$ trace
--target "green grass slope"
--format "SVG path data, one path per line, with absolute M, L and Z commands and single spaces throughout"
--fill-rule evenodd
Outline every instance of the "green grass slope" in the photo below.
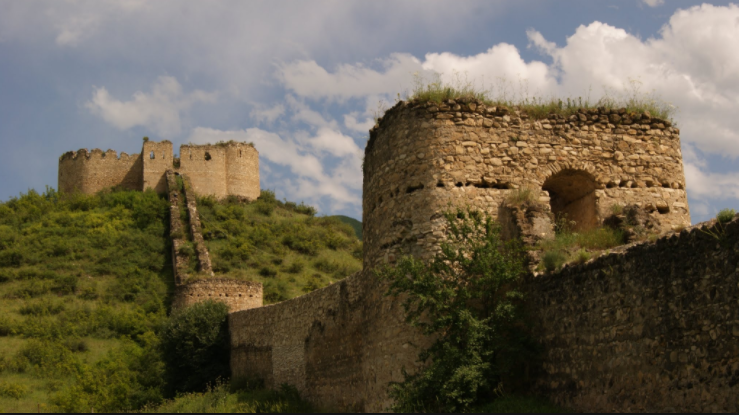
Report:
M 362 238 L 362 222 L 356 219 L 347 216 L 341 215 L 330 216 L 338 219 L 342 222 L 350 225 L 354 230 L 357 237 L 361 242 Z
M 0 408 L 7 412 L 60 411 L 79 412 L 136 410 L 161 404 L 165 397 L 165 363 L 160 345 L 160 331 L 168 320 L 173 289 L 168 201 L 154 192 L 108 191 L 93 195 L 61 195 L 50 189 L 41 194 L 32 191 L 0 204 Z M 257 202 L 246 204 L 233 200 L 219 202 L 209 198 L 201 199 L 200 213 L 217 276 L 263 281 L 267 302 L 281 301 L 309 292 L 342 278 L 361 268 L 361 244 L 351 227 L 334 218 L 316 218 L 311 207 L 276 201 L 272 192 L 265 192 Z
M 214 273 L 232 278 L 263 282 L 265 303 L 274 303 L 301 295 L 340 280 L 361 269 L 362 246 L 353 228 L 335 217 L 315 217 L 315 211 L 311 207 L 276 200 L 272 191 L 264 190 L 256 202 L 249 204 L 240 203 L 232 198 L 219 203 L 212 198 L 202 198 L 197 202 L 203 229 L 203 235 L 210 252 Z

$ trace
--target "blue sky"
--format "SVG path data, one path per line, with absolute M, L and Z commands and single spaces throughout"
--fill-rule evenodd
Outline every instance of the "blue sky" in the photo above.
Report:
M 206 1 L 0 0 L 0 147 L 4 156 L 0 165 L 0 200 L 49 185 L 56 188 L 58 155 L 84 147 L 139 153 L 143 136 L 182 144 L 234 139 L 254 142 L 260 152 L 261 187 L 275 190 L 278 197 L 315 205 L 321 214 L 343 214 L 361 219 L 361 157 L 374 116 L 413 88 L 414 76 L 451 82 L 462 77 L 498 96 L 582 97 L 625 96 L 638 88 L 641 94 L 653 94 L 676 107 L 693 223 L 708 219 L 723 207 L 739 208 L 739 7 L 729 2 L 702 3 L 682 0 L 482 1 Z

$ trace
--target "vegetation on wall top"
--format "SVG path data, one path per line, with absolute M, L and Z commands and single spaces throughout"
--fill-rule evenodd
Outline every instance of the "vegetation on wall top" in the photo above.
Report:
M 651 93 L 647 94 L 640 91 L 641 81 L 629 79 L 630 90 L 619 92 L 609 88 L 604 88 L 604 96 L 595 102 L 591 101 L 589 92 L 587 97 L 546 98 L 529 95 L 528 87 L 525 81 L 519 81 L 518 91 L 514 93 L 512 85 L 503 78 L 499 78 L 498 88 L 488 89 L 477 86 L 456 74 L 455 81 L 448 83 L 441 81 L 439 75 L 430 81 L 416 75 L 413 89 L 407 95 L 406 100 L 411 103 L 432 102 L 439 104 L 445 101 L 452 100 L 462 102 L 478 101 L 490 106 L 503 107 L 524 112 L 533 119 L 547 118 L 551 113 L 566 116 L 574 115 L 582 109 L 590 109 L 605 108 L 611 110 L 624 109 L 627 114 L 640 114 L 647 112 L 653 117 L 671 121 L 678 108 Z

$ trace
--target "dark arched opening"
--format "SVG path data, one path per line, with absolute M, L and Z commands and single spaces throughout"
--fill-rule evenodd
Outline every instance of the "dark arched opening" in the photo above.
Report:
M 568 229 L 575 231 L 584 231 L 594 228 L 598 225 L 597 211 L 595 194 L 596 182 L 593 176 L 582 170 L 567 169 L 554 174 L 546 180 L 541 189 L 549 191 L 551 208 L 554 214 L 558 224 L 566 223 Z

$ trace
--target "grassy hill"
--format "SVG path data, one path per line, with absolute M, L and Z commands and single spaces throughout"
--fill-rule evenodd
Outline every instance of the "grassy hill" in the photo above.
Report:
M 330 216 L 336 218 L 345 223 L 349 224 L 354 230 L 357 237 L 361 242 L 362 238 L 362 222 L 356 219 L 349 217 L 341 215 Z
M 173 281 L 168 233 L 168 201 L 154 192 L 108 191 L 95 195 L 61 195 L 49 188 L 42 194 L 32 191 L 0 204 L 0 407 L 3 411 L 20 412 L 59 410 L 81 412 L 134 410 L 161 403 L 165 397 L 164 362 L 159 344 L 160 331 L 169 319 Z M 264 282 L 266 302 L 280 301 L 308 292 L 342 278 L 361 268 L 361 244 L 351 227 L 334 218 L 316 218 L 311 207 L 276 201 L 272 192 L 265 192 L 258 202 L 244 204 L 232 199 L 220 202 L 210 198 L 200 199 L 199 209 L 216 274 Z

